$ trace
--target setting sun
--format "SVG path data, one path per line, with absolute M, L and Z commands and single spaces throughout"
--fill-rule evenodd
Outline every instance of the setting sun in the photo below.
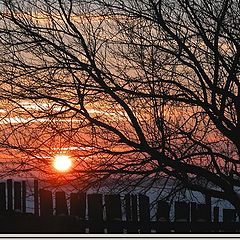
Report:
M 55 169 L 61 172 L 65 172 L 69 170 L 70 170 L 70 169 L 72 165 L 72 161 L 69 156 L 63 155 L 58 155 L 56 156 L 55 156 L 53 165 Z

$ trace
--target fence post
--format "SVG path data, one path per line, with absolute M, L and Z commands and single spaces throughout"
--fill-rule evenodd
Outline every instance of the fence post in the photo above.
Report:
M 35 216 L 39 216 L 39 189 L 38 180 L 34 180 L 34 214 Z
M 223 217 L 224 227 L 224 231 L 229 232 L 234 232 L 234 230 L 235 230 L 233 225 L 231 224 L 235 222 L 236 222 L 236 216 L 237 218 L 236 210 L 234 209 L 223 209 Z
M 193 202 L 191 202 L 190 205 L 190 213 L 191 211 L 190 215 L 191 217 L 190 221 L 192 222 L 196 222 L 197 216 L 197 203 Z
M 219 232 L 220 230 L 218 225 L 219 221 L 219 207 L 214 207 L 213 210 L 213 228 L 214 232 Z
M 150 206 L 149 197 L 141 194 L 139 194 L 139 217 L 141 226 L 140 231 L 142 233 L 149 233 L 151 232 L 150 223 Z
M 80 192 L 76 193 L 71 193 L 70 196 L 70 215 L 74 216 L 78 216 L 79 219 L 80 217 L 81 223 L 78 227 L 78 232 L 83 233 L 85 233 L 85 230 L 86 226 L 84 221 L 86 217 L 86 193 Z
M 223 222 L 236 222 L 236 210 L 234 209 L 223 209 Z
M 64 191 L 57 191 L 56 194 L 56 199 L 55 197 L 56 205 L 56 215 L 68 215 L 68 211 L 67 204 L 66 195 Z
M 12 179 L 7 179 L 7 209 L 8 211 L 12 211 L 13 209 L 13 199 L 12 186 L 13 188 L 12 184 L 13 186 L 12 181 Z
M 87 196 L 88 204 L 88 217 L 90 221 L 90 224 L 89 229 L 90 233 L 104 233 L 103 220 L 103 207 L 102 198 L 102 194 L 90 194 Z
M 130 233 L 138 233 L 138 226 L 137 228 L 138 220 L 138 214 L 137 195 L 132 195 L 128 194 L 126 195 L 125 196 L 125 204 L 127 227 L 127 232 Z
M 196 225 L 197 219 L 197 203 L 195 202 L 190 202 L 190 214 L 191 228 L 191 232 L 197 232 L 198 230 L 197 223 Z
M 126 219 L 127 222 L 130 222 L 132 219 L 131 205 L 130 194 L 126 194 L 125 197 L 125 205 Z
M 137 195 L 133 194 L 135 195 L 131 195 L 132 211 L 132 226 L 131 233 L 138 233 L 138 208 Z
M 211 209 L 212 204 L 210 203 L 212 203 L 211 198 L 211 196 L 207 196 L 206 194 L 205 199 L 205 200 L 207 215 L 207 220 L 206 218 L 207 222 L 211 222 L 212 220 L 212 207 Z
M 190 204 L 186 202 L 175 202 L 175 222 L 183 222 L 189 223 L 190 221 Z M 190 224 L 186 225 L 185 229 L 181 227 L 181 225 L 180 223 L 178 227 L 178 223 L 177 223 L 175 229 L 175 231 L 180 232 L 189 232 L 190 230 Z
M 123 229 L 121 223 L 122 219 L 122 215 L 121 202 L 120 195 L 105 195 L 106 216 L 107 222 L 108 220 L 108 225 L 107 232 L 110 233 L 122 233 L 123 231 Z
M 213 222 L 218 223 L 219 221 L 219 207 L 214 207 L 213 210 Z
M 53 215 L 53 203 L 52 192 L 48 190 L 40 189 L 39 194 L 40 192 L 40 215 L 43 216 L 48 216 Z
M 22 212 L 25 213 L 26 213 L 26 181 L 22 181 Z
M 21 209 L 21 182 L 14 182 L 14 210 L 21 211 L 22 207 Z
M 127 232 L 130 233 L 138 233 L 138 210 L 137 199 L 137 195 L 128 194 L 125 196 L 126 202 L 126 209 L 127 227 Z
M 192 231 L 202 232 L 207 231 L 209 230 L 210 216 L 209 209 L 209 205 L 205 204 L 196 204 L 195 211 L 195 218 L 192 225 Z M 196 224 L 196 223 L 200 223 L 201 224 Z
M 132 204 L 132 220 L 133 222 L 137 222 L 138 220 L 138 208 L 137 199 L 137 195 L 133 195 L 131 196 Z
M 210 222 L 209 213 L 209 206 L 205 204 L 197 204 L 197 214 L 196 219 L 197 217 L 196 221 L 201 222 Z
M 156 229 L 157 233 L 163 233 L 170 232 L 169 220 L 170 206 L 168 202 L 161 200 L 160 199 L 157 203 L 157 213 L 156 218 L 158 223 L 159 222 Z
M 175 221 L 182 222 L 189 222 L 190 220 L 190 208 L 189 203 L 185 202 L 175 202 Z
M 1 182 L 0 185 L 0 215 L 4 215 L 6 212 L 6 186 L 5 182 Z
M 77 216 L 81 219 L 83 219 L 84 220 L 86 216 L 86 193 L 78 192 L 80 193 L 71 193 L 70 196 L 70 215 Z

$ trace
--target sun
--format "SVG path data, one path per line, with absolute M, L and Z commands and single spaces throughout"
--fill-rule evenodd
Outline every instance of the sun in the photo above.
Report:
M 69 156 L 65 155 L 56 155 L 54 158 L 54 160 L 53 165 L 56 170 L 62 172 L 66 172 L 70 170 L 72 166 L 72 161 Z

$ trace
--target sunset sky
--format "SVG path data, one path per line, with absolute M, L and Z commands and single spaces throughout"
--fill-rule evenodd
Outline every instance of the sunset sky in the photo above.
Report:
M 236 196 L 230 201 L 237 206 L 236 193 L 232 184 L 240 185 L 238 181 L 240 144 L 239 139 L 240 114 L 239 107 L 239 34 L 238 23 L 239 18 L 239 5 L 236 1 L 210 3 L 210 1 L 103 1 L 50 1 L 40 0 L 36 2 L 14 0 L 1 2 L 0 23 L 0 87 L 0 140 L 2 152 L 2 177 L 18 175 L 54 179 L 60 176 L 81 181 L 86 186 L 110 178 L 126 179 L 126 182 L 151 180 L 153 182 L 164 177 L 180 182 L 184 188 L 191 188 L 205 194 L 210 192 L 214 196 Z M 57 167 L 56 156 L 61 156 L 60 161 L 72 166 L 62 171 L 63 167 Z M 216 185 L 220 190 L 216 191 L 211 188 Z

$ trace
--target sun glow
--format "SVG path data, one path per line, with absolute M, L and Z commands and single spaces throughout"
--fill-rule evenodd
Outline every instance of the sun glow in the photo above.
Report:
M 59 155 L 55 156 L 53 164 L 54 168 L 58 171 L 62 172 L 66 172 L 70 170 L 72 166 L 72 161 L 69 156 L 63 155 Z

